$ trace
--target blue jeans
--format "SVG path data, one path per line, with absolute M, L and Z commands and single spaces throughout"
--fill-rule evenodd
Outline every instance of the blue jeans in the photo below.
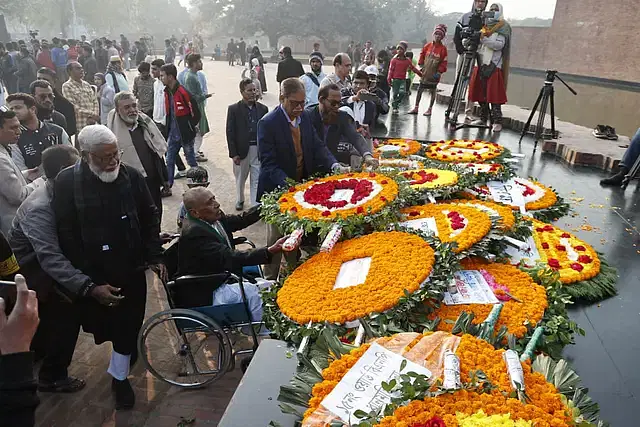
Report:
M 630 146 L 626 151 L 620 163 L 620 166 L 623 166 L 629 169 L 631 169 L 640 155 L 640 128 L 638 130 L 631 140 Z
M 175 167 L 176 157 L 180 149 L 183 148 L 187 164 L 191 167 L 197 166 L 197 164 L 194 147 L 194 141 L 192 140 L 187 143 L 184 143 L 180 140 L 169 137 L 168 142 L 168 149 L 166 157 L 168 172 L 168 181 L 170 188 L 174 182 Z

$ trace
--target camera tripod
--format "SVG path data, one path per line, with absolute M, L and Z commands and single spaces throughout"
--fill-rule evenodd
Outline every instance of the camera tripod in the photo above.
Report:
M 469 47 L 465 49 L 462 65 L 456 77 L 449 104 L 445 114 L 445 122 L 450 124 L 456 131 L 465 128 L 473 128 L 488 129 L 488 126 L 482 125 L 473 125 L 465 123 L 459 124 L 458 119 L 462 102 L 465 100 L 469 86 L 472 71 L 477 55 L 477 44 L 472 42 Z
M 520 137 L 519 144 L 521 144 L 522 140 L 529 130 L 533 119 L 537 111 L 539 114 L 534 134 L 534 153 L 537 149 L 538 142 L 544 138 L 544 122 L 548 107 L 550 104 L 551 128 L 551 138 L 556 138 L 557 134 L 555 126 L 555 109 L 554 98 L 555 90 L 553 84 L 556 78 L 564 84 L 573 95 L 577 95 L 577 92 L 568 85 L 558 74 L 557 70 L 547 70 L 544 84 L 536 101 L 533 107 L 530 115 L 524 127 Z

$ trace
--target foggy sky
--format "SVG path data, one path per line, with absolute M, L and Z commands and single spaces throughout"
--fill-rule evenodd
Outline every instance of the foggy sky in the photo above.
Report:
M 526 0 L 502 0 L 497 2 L 503 4 L 505 11 L 506 18 L 519 19 L 530 17 L 552 18 L 555 10 L 556 0 L 538 0 L 534 1 Z M 441 14 L 471 10 L 473 4 L 472 0 L 431 0 L 432 7 L 435 12 Z M 492 0 L 489 0 L 489 4 L 491 4 Z

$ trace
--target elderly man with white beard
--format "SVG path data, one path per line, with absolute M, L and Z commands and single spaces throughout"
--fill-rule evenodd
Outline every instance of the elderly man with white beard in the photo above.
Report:
M 132 92 L 123 91 L 116 94 L 114 98 L 115 108 L 109 114 L 105 124 L 116 136 L 119 147 L 122 152 L 121 161 L 126 164 L 134 167 L 144 176 L 151 195 L 162 217 L 162 188 L 167 180 L 167 168 L 164 160 L 164 156 L 167 150 L 167 142 L 153 120 L 145 114 L 139 111 L 137 101 Z
M 137 168 L 121 163 L 121 152 L 115 134 L 103 125 L 89 125 L 82 129 L 78 137 L 82 158 L 75 165 L 60 172 L 55 181 L 53 203 L 61 250 L 75 267 L 91 278 L 93 283 L 84 290 L 85 297 L 77 301 L 82 326 L 85 331 L 93 334 L 96 345 L 109 340 L 113 346 L 108 373 L 112 375 L 112 387 L 115 393 L 116 409 L 128 409 L 134 406 L 135 396 L 127 377 L 137 358 L 137 336 L 144 318 L 147 288 L 145 270 L 150 268 L 163 280 L 167 279 L 167 269 L 162 263 L 162 249 L 159 235 L 160 223 L 158 210 L 152 199 L 144 178 Z M 92 288 L 100 288 L 98 293 Z

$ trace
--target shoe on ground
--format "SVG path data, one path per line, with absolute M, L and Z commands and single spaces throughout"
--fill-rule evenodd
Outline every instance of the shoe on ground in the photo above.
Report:
M 414 115 L 417 115 L 418 113 L 418 108 L 417 106 L 415 107 L 406 114 Z
M 603 125 L 597 125 L 594 129 L 592 133 L 596 138 L 603 139 L 609 139 L 608 133 L 607 126 Z
M 112 380 L 112 389 L 115 393 L 116 404 L 115 407 L 116 410 L 125 410 L 133 408 L 135 404 L 135 395 L 130 383 L 128 379 L 121 381 L 114 378 Z
M 203 154 L 198 153 L 198 155 L 196 157 L 196 161 L 199 162 L 206 162 L 208 161 L 207 157 Z
M 237 202 L 235 206 L 235 210 L 238 211 L 242 211 L 244 208 L 244 202 Z
M 600 181 L 600 184 L 604 186 L 620 186 L 622 183 L 625 177 L 629 172 L 629 170 L 625 167 L 620 167 L 619 172 L 614 175 L 608 178 L 604 179 Z
M 503 125 L 501 124 L 494 124 L 492 128 L 492 131 L 495 132 L 501 132 L 503 128 Z
M 465 124 L 469 125 L 470 123 L 471 125 L 474 120 L 474 118 L 470 116 L 465 116 L 464 123 Z
M 77 378 L 71 377 L 64 378 L 66 379 L 51 382 L 47 381 L 39 381 L 38 386 L 38 391 L 42 392 L 57 393 L 73 393 L 82 390 L 86 385 L 85 381 Z
M 608 126 L 605 126 L 606 129 L 607 139 L 612 140 L 618 140 L 618 136 L 616 132 L 615 128 L 612 127 L 607 125 Z
M 432 114 L 432 110 L 430 107 L 428 110 L 427 109 L 423 115 L 426 117 L 430 117 Z
M 470 124 L 476 126 L 486 126 L 486 121 L 481 119 L 475 119 L 477 120 L 473 120 Z M 465 118 L 465 122 L 466 124 L 466 120 Z
M 172 195 L 172 191 L 170 187 L 168 186 L 166 186 L 162 188 L 161 192 L 161 196 L 162 198 L 171 197 Z
M 399 113 L 399 109 L 397 108 L 393 108 L 392 113 L 393 114 L 397 114 Z
M 186 170 L 182 170 L 184 171 L 178 171 L 174 176 L 175 179 L 181 179 L 186 177 Z

